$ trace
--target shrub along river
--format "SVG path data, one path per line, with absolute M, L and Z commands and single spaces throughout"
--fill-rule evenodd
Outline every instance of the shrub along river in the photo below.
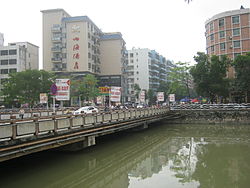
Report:
M 162 122 L 150 126 L 150 128 L 139 132 L 128 132 L 116 135 L 101 138 L 97 140 L 97 145 L 77 152 L 47 151 L 0 163 L 0 187 L 13 188 L 21 187 L 51 188 L 55 187 L 78 188 L 155 188 L 204 187 L 228 188 L 233 187 L 248 188 L 250 184 L 250 126 L 242 125 L 173 125 Z

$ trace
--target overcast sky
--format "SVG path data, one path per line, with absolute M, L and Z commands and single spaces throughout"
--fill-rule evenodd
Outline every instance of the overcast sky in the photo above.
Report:
M 167 58 L 176 62 L 180 61 L 185 62 L 194 62 L 193 57 L 197 51 L 201 51 L 205 52 L 205 28 L 204 24 L 206 20 L 217 14 L 225 11 L 239 9 L 242 4 L 246 8 L 250 8 L 250 0 L 194 0 L 189 4 L 183 0 L 39 0 L 6 0 L 0 2 L 0 32 L 4 34 L 5 45 L 12 42 L 22 42 L 27 41 L 40 47 L 40 68 L 42 63 L 42 15 L 41 10 L 62 8 L 72 16 L 82 16 L 86 15 L 104 32 L 121 32 L 126 43 L 127 49 L 136 48 L 148 48 L 156 51 Z

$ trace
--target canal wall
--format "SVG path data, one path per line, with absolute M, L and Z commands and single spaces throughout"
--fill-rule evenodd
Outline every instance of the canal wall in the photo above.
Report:
M 181 118 L 170 120 L 168 120 L 168 123 L 189 124 L 245 124 L 250 125 L 250 110 L 179 110 L 181 111 L 176 111 L 174 112 L 180 114 Z

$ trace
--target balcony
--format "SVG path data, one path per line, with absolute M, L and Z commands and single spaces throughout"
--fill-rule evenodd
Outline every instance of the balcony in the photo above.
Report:
M 55 62 L 61 62 L 62 60 L 62 58 L 60 57 L 55 57 L 50 59 L 52 60 L 50 61 Z
M 59 25 L 53 25 L 51 29 L 52 32 L 61 32 L 61 26 Z
M 52 47 L 51 50 L 53 52 L 61 52 L 62 48 L 58 46 L 54 47 Z
M 52 42 L 61 42 L 62 39 L 61 36 L 55 36 L 51 38 Z

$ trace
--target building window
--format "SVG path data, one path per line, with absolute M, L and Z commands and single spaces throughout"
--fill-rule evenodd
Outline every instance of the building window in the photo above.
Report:
M 11 68 L 13 69 L 9 69 L 9 73 L 13 73 L 17 72 L 17 69 L 15 68 Z
M 210 37 L 211 41 L 215 40 L 214 39 L 214 34 L 211 34 Z
M 239 36 L 240 34 L 240 29 L 238 27 L 237 29 L 233 29 L 233 36 Z
M 17 60 L 15 59 L 10 59 L 9 62 L 9 64 L 17 64 Z
M 8 60 L 1 60 L 1 65 L 8 65 Z
M 133 58 L 133 53 L 130 53 L 130 58 Z
M 220 43 L 220 50 L 225 50 L 225 43 Z
M 211 51 L 214 52 L 214 46 L 211 46 Z
M 224 25 L 224 19 L 220 19 L 219 22 L 219 27 L 223 27 Z
M 221 38 L 225 38 L 225 31 L 220 31 L 219 34 L 220 39 Z
M 13 50 L 9 50 L 9 55 L 16 55 L 17 54 L 17 50 L 15 49 Z
M 0 56 L 8 55 L 8 50 L 2 50 L 0 54 L 2 55 Z
M 233 47 L 236 48 L 240 48 L 240 41 L 234 41 L 233 43 Z
M 213 21 L 211 24 L 210 22 L 210 31 L 213 31 L 214 27 Z
M 8 74 L 8 69 L 1 69 L 1 74 Z
M 239 24 L 239 16 L 233 16 L 232 19 L 232 23 L 235 24 Z
M 134 63 L 134 62 L 131 58 L 130 63 Z

